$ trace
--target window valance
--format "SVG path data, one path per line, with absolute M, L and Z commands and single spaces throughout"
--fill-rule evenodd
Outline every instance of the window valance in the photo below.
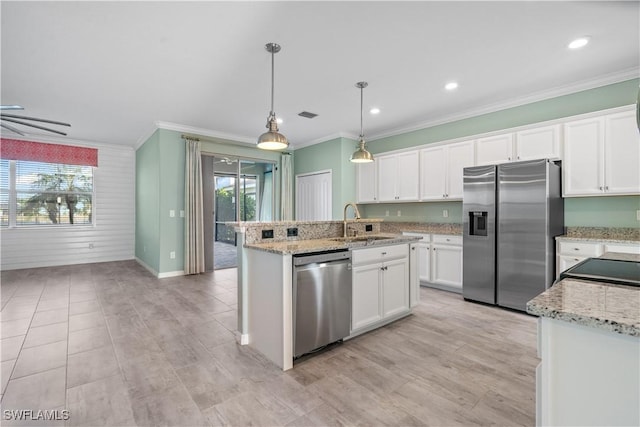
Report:
M 36 161 L 39 162 L 77 165 L 98 167 L 98 150 L 93 148 L 80 147 L 68 145 L 54 144 L 4 138 L 0 138 L 0 158 L 10 160 Z

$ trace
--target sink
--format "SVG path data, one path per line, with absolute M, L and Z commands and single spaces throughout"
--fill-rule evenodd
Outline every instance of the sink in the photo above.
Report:
M 344 242 L 348 243 L 353 242 L 372 241 L 393 239 L 396 237 L 390 236 L 357 236 L 353 237 L 343 237 L 329 238 L 328 240 L 339 242 Z

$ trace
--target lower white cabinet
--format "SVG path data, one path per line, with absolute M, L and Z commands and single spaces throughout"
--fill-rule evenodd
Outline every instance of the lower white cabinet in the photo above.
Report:
M 352 250 L 352 268 L 352 335 L 381 325 L 387 320 L 409 312 L 409 244 L 389 246 L 377 246 L 372 248 Z
M 427 285 L 460 292 L 462 291 L 462 236 L 456 235 L 434 235 L 418 233 L 406 232 L 403 235 L 409 235 L 423 237 L 417 244 L 418 249 L 419 277 L 420 282 Z
M 560 236 L 556 242 L 556 278 L 565 270 L 590 257 L 597 257 L 607 252 L 613 252 L 633 254 L 640 254 L 640 242 L 618 243 L 594 240 L 586 240 L 567 239 Z
M 433 244 L 431 254 L 431 265 L 432 275 L 431 282 L 452 287 L 457 289 L 462 290 L 462 247 L 458 245 L 449 244 Z

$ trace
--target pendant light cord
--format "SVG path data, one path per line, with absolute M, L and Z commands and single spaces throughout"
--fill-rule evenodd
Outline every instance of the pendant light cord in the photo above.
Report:
M 274 57 L 275 53 L 273 48 L 271 51 L 272 60 L 271 69 L 271 115 L 275 115 L 274 110 Z
M 363 87 L 360 87 L 361 91 L 361 123 L 360 138 L 362 139 L 364 138 L 363 127 Z

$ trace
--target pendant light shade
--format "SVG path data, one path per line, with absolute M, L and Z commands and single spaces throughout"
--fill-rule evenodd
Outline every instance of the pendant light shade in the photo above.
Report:
M 267 126 L 268 131 L 264 133 L 258 138 L 257 145 L 258 148 L 268 150 L 278 150 L 287 148 L 289 145 L 287 138 L 279 132 L 276 116 L 274 110 L 274 55 L 281 50 L 281 46 L 275 43 L 269 43 L 265 45 L 266 50 L 271 53 L 271 109 L 267 121 Z
M 359 88 L 361 92 L 361 107 L 360 111 L 361 115 L 361 126 L 359 138 L 359 143 L 358 148 L 351 156 L 350 161 L 354 163 L 369 163 L 374 161 L 374 158 L 372 154 L 366 150 L 365 146 L 365 142 L 363 128 L 363 89 L 368 86 L 368 82 L 358 82 L 355 86 Z

